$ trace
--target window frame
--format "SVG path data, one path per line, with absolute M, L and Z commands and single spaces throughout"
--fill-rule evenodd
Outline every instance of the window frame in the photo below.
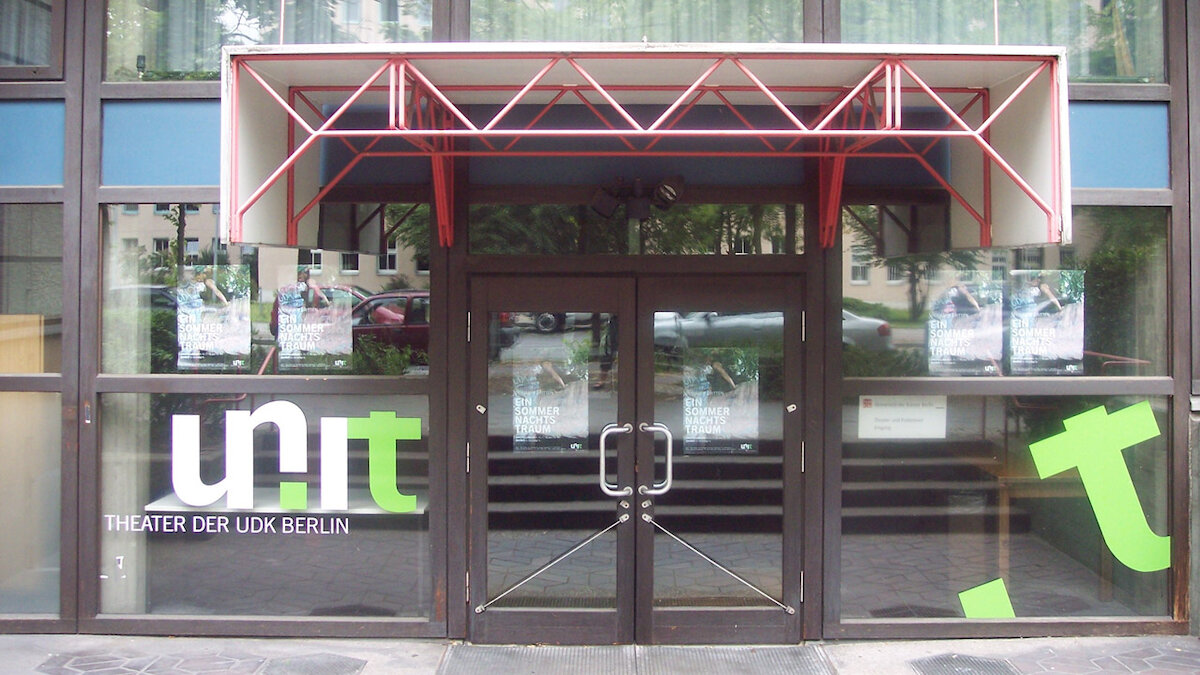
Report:
M 50 64 L 18 65 L 0 65 L 0 81 L 59 80 L 64 79 L 64 60 L 66 17 L 65 0 L 46 0 L 51 6 L 50 31 Z

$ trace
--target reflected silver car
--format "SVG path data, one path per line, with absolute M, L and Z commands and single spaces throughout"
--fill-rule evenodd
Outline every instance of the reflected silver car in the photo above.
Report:
M 869 351 L 884 351 L 893 349 L 892 331 L 889 323 L 879 319 L 859 316 L 843 309 L 842 338 L 843 345 L 851 345 Z
M 740 313 L 695 312 L 684 315 L 674 312 L 656 312 L 654 322 L 654 339 L 656 348 L 674 354 L 687 348 L 726 345 L 734 342 L 760 340 L 767 336 L 782 336 L 783 313 L 776 311 Z M 893 349 L 891 328 L 888 322 L 878 319 L 858 316 L 843 309 L 842 338 L 844 345 L 852 345 L 868 351 L 884 351 Z

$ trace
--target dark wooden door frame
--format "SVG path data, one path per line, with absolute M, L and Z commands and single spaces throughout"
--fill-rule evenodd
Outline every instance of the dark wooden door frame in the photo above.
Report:
M 640 518 L 647 500 L 633 496 L 630 511 L 636 522 L 619 536 L 617 610 L 609 613 L 574 610 L 475 610 L 487 601 L 487 456 L 483 449 L 470 454 L 467 479 L 468 502 L 470 592 L 467 623 L 469 639 L 480 642 L 629 643 L 797 642 L 803 636 L 803 545 L 806 527 L 820 527 L 819 521 L 804 525 L 803 437 L 807 413 L 804 405 L 802 276 L 796 273 L 767 275 L 694 274 L 686 277 L 625 269 L 623 274 L 574 277 L 500 274 L 469 277 L 471 321 L 469 372 L 486 373 L 488 365 L 488 313 L 504 309 L 584 309 L 638 317 L 637 330 L 622 335 L 621 354 L 639 373 L 653 373 L 653 311 L 664 303 L 736 311 L 785 308 L 784 350 L 788 354 L 784 396 L 797 407 L 785 414 L 784 441 L 787 452 L 784 462 L 783 545 L 784 602 L 797 611 L 787 616 L 780 610 L 654 610 L 652 584 L 636 581 L 653 577 L 653 526 Z M 487 448 L 487 378 L 474 377 L 468 381 L 468 436 L 474 448 Z M 651 415 L 650 403 L 634 403 L 638 394 L 642 402 L 653 401 L 653 377 L 637 377 L 637 389 L 627 385 L 618 395 L 619 421 L 643 421 Z M 636 449 L 638 466 L 653 467 L 654 440 L 647 434 L 634 434 L 620 440 Z M 654 477 L 633 475 L 632 461 L 620 467 L 620 485 L 641 485 Z M 642 267 L 641 261 L 629 261 L 631 266 Z

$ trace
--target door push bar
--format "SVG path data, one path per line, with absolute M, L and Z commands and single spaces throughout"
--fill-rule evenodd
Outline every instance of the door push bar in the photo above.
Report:
M 654 434 L 661 433 L 666 439 L 666 464 L 665 477 L 663 481 L 654 483 L 652 487 L 644 485 L 639 486 L 638 491 L 640 495 L 655 496 L 663 495 L 671 489 L 673 478 L 673 435 L 666 425 L 659 423 L 643 423 L 638 426 L 640 431 Z
M 607 437 L 612 434 L 632 433 L 633 427 L 629 422 L 622 425 L 609 423 L 602 429 L 599 439 L 599 481 L 600 487 L 604 494 L 613 497 L 625 497 L 633 494 L 633 488 L 628 486 L 622 488 L 607 481 L 606 464 L 606 456 L 607 450 L 606 445 Z

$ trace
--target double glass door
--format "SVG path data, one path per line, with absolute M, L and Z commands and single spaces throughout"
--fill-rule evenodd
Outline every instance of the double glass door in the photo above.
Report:
M 671 277 L 473 278 L 470 380 L 470 638 L 477 642 L 589 643 L 785 642 L 799 639 L 802 595 L 801 532 L 802 333 L 799 282 L 783 277 Z

